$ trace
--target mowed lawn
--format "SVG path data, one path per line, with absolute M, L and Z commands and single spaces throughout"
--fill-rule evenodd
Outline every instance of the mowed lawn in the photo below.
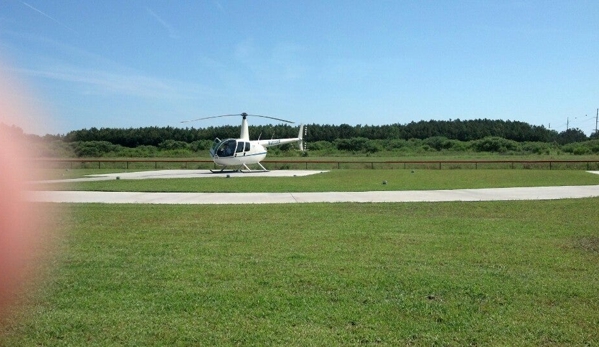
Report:
M 64 190 L 169 192 L 315 192 L 338 191 L 383 191 L 482 188 L 584 185 L 599 185 L 599 175 L 578 170 L 414 170 L 347 170 L 334 170 L 309 176 L 295 177 L 256 177 L 249 173 L 235 173 L 229 178 L 222 177 L 200 178 L 125 180 L 96 181 L 64 184 L 47 184 L 31 186 L 35 189 Z
M 54 223 L 64 228 L 54 270 L 32 298 L 20 320 L 15 319 L 1 329 L 0 346 L 245 346 L 450 345 L 599 345 L 599 198 L 577 200 L 458 203 L 329 204 L 198 206 L 115 205 L 87 204 L 72 205 L 68 214 L 55 215 Z

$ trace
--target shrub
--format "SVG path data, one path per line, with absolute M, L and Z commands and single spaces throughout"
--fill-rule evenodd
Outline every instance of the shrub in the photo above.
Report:
M 327 141 L 318 141 L 314 142 L 306 142 L 308 150 L 315 151 L 326 150 L 330 150 L 334 148 L 333 144 L 331 142 Z
M 478 140 L 472 142 L 473 149 L 479 152 L 493 152 L 504 153 L 508 151 L 517 151 L 519 146 L 517 142 L 512 140 L 508 140 L 500 137 L 485 137 L 485 138 Z
M 53 141 L 37 143 L 35 145 L 35 149 L 33 152 L 37 154 L 41 157 L 49 157 L 62 158 L 75 157 L 76 155 L 73 148 L 70 144 L 60 140 L 53 140 Z
M 466 151 L 470 149 L 470 147 L 469 143 L 458 140 L 448 140 L 447 142 L 449 151 L 450 150 L 457 151 Z
M 174 150 L 187 149 L 190 147 L 189 146 L 186 142 L 169 139 L 162 142 L 157 147 L 163 150 Z
M 424 143 L 430 147 L 438 151 L 440 151 L 444 149 L 447 149 L 452 145 L 446 137 L 438 136 L 433 136 L 435 137 L 431 137 L 424 140 Z
M 127 148 L 122 152 L 123 156 L 132 157 L 156 157 L 158 154 L 158 148 L 154 146 L 148 145 L 144 145 L 134 148 Z
M 366 153 L 374 153 L 378 152 L 382 150 L 382 146 L 376 141 L 374 140 L 370 140 L 364 144 L 363 149 Z
M 569 153 L 576 155 L 582 155 L 589 154 L 591 153 L 591 149 L 583 143 L 572 143 L 570 144 L 564 145 L 562 148 L 564 152 Z
M 113 145 L 112 143 L 105 141 L 88 141 L 84 142 L 73 142 L 72 145 L 74 151 L 77 157 L 100 157 L 108 153 L 116 151 L 120 146 Z
M 392 151 L 398 149 L 400 149 L 406 147 L 408 143 L 406 140 L 402 139 L 394 139 L 390 140 L 384 141 L 386 149 Z
M 209 140 L 197 140 L 192 142 L 188 145 L 189 149 L 193 151 L 193 152 L 206 151 L 210 149 L 212 145 L 213 142 Z
M 535 154 L 550 154 L 552 146 L 548 143 L 540 142 L 525 142 L 522 146 L 523 151 Z

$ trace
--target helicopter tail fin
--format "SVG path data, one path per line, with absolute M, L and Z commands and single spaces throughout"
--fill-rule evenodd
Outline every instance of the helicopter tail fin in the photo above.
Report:
M 302 151 L 306 151 L 307 149 L 306 143 L 304 141 L 304 137 L 307 133 L 307 127 L 302 124 L 301 123 L 298 135 L 299 141 L 298 140 L 299 149 Z

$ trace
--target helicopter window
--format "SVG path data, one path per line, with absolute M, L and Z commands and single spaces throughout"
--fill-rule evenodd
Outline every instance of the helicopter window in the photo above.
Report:
M 232 140 L 226 140 L 222 142 L 217 151 L 217 155 L 220 157 L 226 157 L 231 156 L 234 154 L 236 147 L 236 140 L 230 139 Z
M 244 148 L 244 142 L 240 142 L 242 141 L 238 142 L 236 152 L 242 152 Z
M 245 150 L 246 152 L 250 150 L 250 142 L 245 142 Z

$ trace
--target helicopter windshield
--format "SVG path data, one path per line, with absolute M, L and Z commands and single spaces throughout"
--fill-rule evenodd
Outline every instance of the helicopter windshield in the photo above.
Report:
M 237 144 L 235 139 L 230 139 L 217 143 L 215 142 L 213 148 L 217 147 L 216 151 L 216 155 L 219 157 L 229 157 L 234 155 L 236 151 Z

